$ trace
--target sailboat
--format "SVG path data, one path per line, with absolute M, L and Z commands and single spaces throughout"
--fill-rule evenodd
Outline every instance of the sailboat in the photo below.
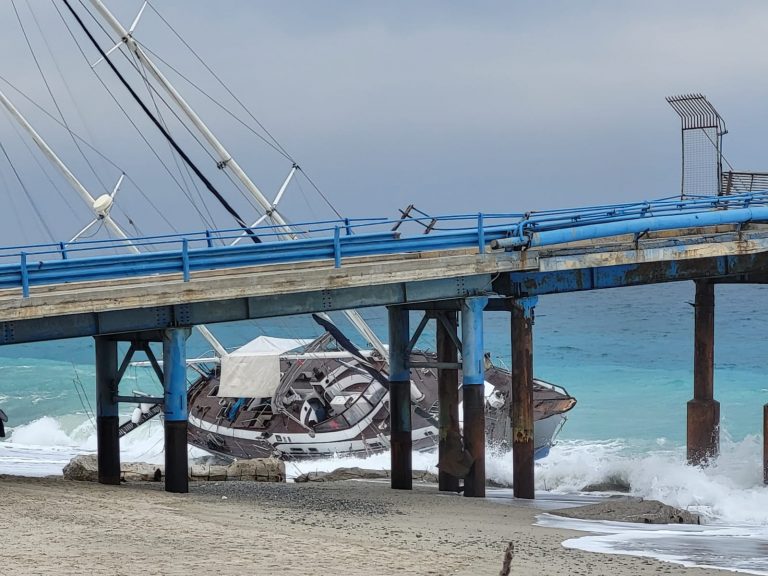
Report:
M 339 351 L 327 334 L 307 344 L 298 340 L 258 337 L 203 371 L 189 388 L 189 442 L 195 446 L 232 458 L 277 457 L 287 459 L 305 459 L 332 456 L 366 456 L 389 449 L 390 427 L 386 361 L 374 351 Z M 439 440 L 437 371 L 432 368 L 411 368 L 412 435 L 414 451 L 436 450 Z M 534 379 L 534 458 L 542 458 L 547 455 L 576 400 L 561 387 Z M 486 438 L 489 445 L 503 449 L 511 447 L 510 393 L 510 371 L 492 364 L 487 357 L 485 375 Z M 410 358 L 413 364 L 435 363 L 437 355 L 423 351 L 414 351 Z
M 260 337 L 229 354 L 205 327 L 199 329 L 218 353 L 216 358 L 190 363 L 199 375 L 189 388 L 189 443 L 209 451 L 234 458 L 272 456 L 287 458 L 307 458 L 339 454 L 368 455 L 389 448 L 388 349 L 355 310 L 344 312 L 372 349 L 360 351 L 324 315 L 315 318 L 327 331 L 312 341 Z M 260 242 L 253 229 L 266 221 L 272 224 L 275 237 L 285 241 L 301 235 L 282 215 L 277 206 L 299 167 L 295 162 L 273 202 L 264 195 L 231 154 L 153 62 L 132 35 L 146 5 L 146 1 L 129 29 L 122 26 L 101 0 L 87 0 L 117 37 L 115 47 L 108 51 L 102 50 L 68 0 L 63 1 L 106 62 L 182 159 L 242 228 L 241 238 Z M 231 172 L 263 211 L 250 226 L 215 188 L 151 112 L 111 62 L 110 52 L 121 49 L 129 50 L 194 127 L 218 159 L 217 168 Z M 431 368 L 416 368 L 411 370 L 411 399 L 413 407 L 413 441 L 415 450 L 433 450 L 438 442 L 437 372 Z M 534 392 L 536 456 L 545 456 L 576 401 L 562 388 L 536 379 Z M 503 447 L 511 444 L 509 371 L 487 360 L 485 389 L 488 441 Z M 109 215 L 115 193 L 94 199 L 39 137 L 32 137 L 94 211 L 98 220 L 104 220 L 125 239 L 127 249 L 138 250 Z M 425 351 L 413 351 L 411 363 L 435 363 L 435 355 Z M 149 407 L 146 417 L 160 412 Z

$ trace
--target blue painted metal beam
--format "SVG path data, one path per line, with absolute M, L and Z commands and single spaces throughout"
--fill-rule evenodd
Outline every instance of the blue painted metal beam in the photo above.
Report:
M 768 254 L 758 254 L 725 256 L 696 259 L 610 266 L 550 272 L 516 272 L 503 275 L 494 281 L 494 292 L 510 296 L 542 295 L 657 283 L 707 278 L 723 278 L 761 272 L 768 268 Z

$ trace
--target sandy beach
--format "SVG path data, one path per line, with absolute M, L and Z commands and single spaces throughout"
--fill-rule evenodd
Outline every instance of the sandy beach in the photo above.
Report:
M 419 485 L 411 492 L 394 492 L 384 483 L 352 481 L 310 485 L 233 482 L 195 484 L 188 495 L 165 494 L 161 484 L 132 484 L 113 487 L 54 478 L 0 477 L 1 543 L 0 574 L 34 575 L 96 574 L 101 575 L 306 574 L 363 575 L 499 575 L 506 545 L 514 541 L 515 549 L 511 575 L 632 575 L 657 574 L 724 575 L 721 570 L 691 569 L 643 558 L 589 553 L 562 548 L 561 542 L 580 533 L 532 526 L 538 509 L 510 503 L 439 494 L 433 485 Z

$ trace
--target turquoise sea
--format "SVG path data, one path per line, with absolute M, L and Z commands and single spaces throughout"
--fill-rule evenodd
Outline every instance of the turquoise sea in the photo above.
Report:
M 580 524 L 594 534 L 567 543 L 584 549 L 622 553 L 644 553 L 683 563 L 713 565 L 768 575 L 768 490 L 762 483 L 762 405 L 768 402 L 767 358 L 764 337 L 768 332 L 768 286 L 719 286 L 716 290 L 716 397 L 721 402 L 722 455 L 706 470 L 685 465 L 685 405 L 692 395 L 693 326 L 693 283 L 672 284 L 541 297 L 535 312 L 534 373 L 541 378 L 563 386 L 579 400 L 550 456 L 537 464 L 537 488 L 544 494 L 575 494 L 587 483 L 618 476 L 630 482 L 633 494 L 701 512 L 709 525 L 701 531 L 658 534 L 605 525 Z M 0 405 L 10 417 L 8 436 L 0 445 L 0 473 L 39 475 L 57 473 L 73 454 L 95 450 L 95 437 L 90 415 L 94 400 L 93 345 L 89 339 L 0 347 Z M 226 346 L 236 347 L 261 334 L 298 338 L 318 334 L 320 329 L 308 317 L 294 317 L 210 327 Z M 123 439 L 123 459 L 162 461 L 162 424 L 156 421 Z M 485 318 L 485 346 L 499 362 L 509 363 L 509 322 L 506 314 L 488 313 Z M 131 367 L 120 389 L 123 394 L 137 389 L 154 395 L 161 388 L 147 369 Z M 498 480 L 511 480 L 511 458 L 496 455 L 488 461 L 488 476 Z M 369 309 L 362 312 L 381 336 L 386 336 L 385 309 Z M 339 458 L 318 463 L 291 465 L 289 473 L 340 466 Z M 205 354 L 209 346 L 196 333 L 189 342 L 189 356 Z M 416 466 L 435 467 L 435 456 L 414 455 Z M 363 465 L 375 467 L 388 466 L 388 455 L 382 454 Z M 435 335 L 427 329 L 418 346 L 432 349 Z M 541 522 L 557 524 L 557 520 L 545 517 Z M 338 314 L 339 326 L 348 328 Z

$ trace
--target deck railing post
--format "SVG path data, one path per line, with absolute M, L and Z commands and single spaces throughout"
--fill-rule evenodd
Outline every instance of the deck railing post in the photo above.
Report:
M 117 394 L 118 354 L 117 342 L 98 335 L 95 339 L 96 381 L 96 409 L 98 482 L 104 484 L 120 484 L 120 461 L 118 405 L 115 399 Z
M 485 251 L 485 246 L 484 221 L 482 213 L 478 213 L 477 221 L 478 239 L 478 243 L 479 253 L 484 255 Z
M 187 409 L 186 376 L 186 341 L 190 333 L 190 328 L 170 328 L 165 330 L 163 341 L 164 407 L 165 427 L 165 467 L 166 473 L 165 490 L 169 492 L 184 493 L 188 492 Z
M 334 231 L 333 247 L 334 249 L 334 264 L 335 268 L 340 268 L 341 264 L 341 251 L 340 234 L 340 230 L 339 226 L 335 226 Z
M 68 257 L 66 249 L 66 244 L 62 241 L 63 242 L 59 242 L 59 246 L 63 261 L 64 260 L 68 259 Z
M 465 479 L 464 486 L 464 495 L 468 497 L 485 497 L 485 421 L 484 368 L 483 311 L 488 299 L 484 297 L 471 297 L 463 300 L 461 307 L 462 355 L 462 392 L 463 400 L 464 448 L 471 455 L 473 462 Z
M 512 351 L 510 415 L 512 429 L 513 493 L 516 498 L 534 499 L 535 495 L 534 460 L 535 447 L 534 442 L 533 365 L 533 343 L 532 330 L 534 319 L 534 308 L 537 302 L 537 297 L 511 299 L 511 343 Z
M 183 282 L 189 282 L 190 278 L 189 250 L 189 242 L 187 238 L 182 239 L 182 260 Z
M 29 279 L 27 263 L 27 256 L 25 252 L 20 252 L 20 270 L 22 289 L 22 294 L 23 298 L 29 298 Z
M 687 405 L 687 454 L 688 462 L 693 465 L 705 464 L 708 459 L 716 456 L 719 451 L 719 431 L 720 409 L 719 403 L 714 398 L 714 311 L 715 307 L 714 284 L 707 280 L 697 280 L 695 284 L 696 288 L 695 302 L 694 351 L 694 397 Z
M 212 234 L 210 230 L 205 230 L 206 243 L 208 248 L 214 247 L 213 246 L 213 239 Z
M 390 366 L 389 380 L 390 412 L 391 488 L 412 490 L 412 426 L 410 392 L 410 371 L 407 351 L 409 340 L 409 312 L 404 308 L 393 306 L 388 309 L 389 323 L 389 344 Z

